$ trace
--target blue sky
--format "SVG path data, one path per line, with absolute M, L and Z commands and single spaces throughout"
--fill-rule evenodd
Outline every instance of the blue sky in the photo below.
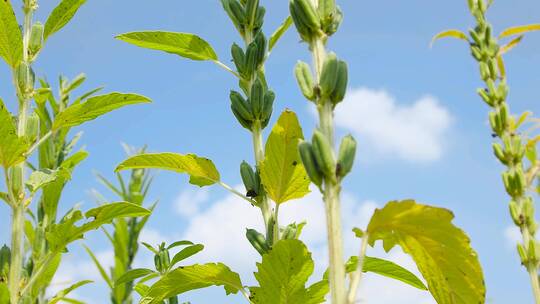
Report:
M 455 223 L 467 231 L 484 266 L 489 303 L 532 303 L 526 274 L 521 268 L 507 229 L 511 224 L 507 209 L 507 200 L 500 178 L 501 167 L 492 156 L 486 107 L 474 93 L 480 84 L 476 65 L 463 42 L 440 41 L 430 50 L 429 43 L 435 33 L 448 28 L 468 29 L 473 21 L 466 9 L 466 1 L 339 1 L 345 13 L 345 21 L 328 46 L 349 63 L 351 95 L 338 113 L 340 133 L 352 132 L 359 142 L 358 163 L 345 185 L 348 224 L 364 226 L 369 210 L 390 200 L 409 198 L 454 210 Z M 84 136 L 82 142 L 90 153 L 89 159 L 79 167 L 62 200 L 63 210 L 81 201 L 84 209 L 95 206 L 89 191 L 94 188 L 104 191 L 94 178 L 93 169 L 111 177 L 112 170 L 124 157 L 120 141 L 136 146 L 148 145 L 151 151 L 192 152 L 212 158 L 228 184 L 239 185 L 238 166 L 242 160 L 252 161 L 250 135 L 237 124 L 229 110 L 228 91 L 237 86 L 232 76 L 210 63 L 187 61 L 176 56 L 137 48 L 113 39 L 115 34 L 137 30 L 165 30 L 197 33 L 212 44 L 223 62 L 230 62 L 229 48 L 232 42 L 240 40 L 217 0 L 181 1 L 115 1 L 93 0 L 84 5 L 72 23 L 50 39 L 35 68 L 37 74 L 55 82 L 59 73 L 72 78 L 82 71 L 88 75 L 87 89 L 106 84 L 106 91 L 137 92 L 152 98 L 153 104 L 128 107 L 83 126 Z M 249 277 L 257 257 L 242 239 L 243 223 L 257 225 L 260 221 L 255 212 L 217 187 L 199 191 L 187 184 L 187 177 L 166 173 L 158 173 L 150 197 L 161 201 L 143 238 L 153 241 L 190 237 L 195 241 L 209 243 L 201 259 L 230 261 Z M 289 31 L 273 52 L 267 64 L 267 79 L 277 95 L 273 122 L 282 109 L 289 108 L 298 113 L 306 134 L 310 134 L 316 122 L 310 108 L 297 89 L 292 70 L 298 59 L 309 61 L 309 54 L 294 31 Z M 513 113 L 528 109 L 539 112 L 538 92 L 540 57 L 540 34 L 530 34 L 506 59 L 511 91 L 509 99 Z M 540 3 L 531 0 L 499 1 L 494 4 L 489 16 L 497 31 L 512 25 L 539 22 Z M 379 288 L 388 281 L 368 275 L 363 291 L 366 303 L 395 303 L 397 298 L 409 303 L 431 303 L 426 296 L 390 281 L 388 290 Z M 323 246 L 317 232 L 320 203 L 316 192 L 303 202 L 293 202 L 281 209 L 292 218 L 305 218 L 314 226 L 309 242 L 319 263 L 325 263 Z M 74 244 L 67 258 L 61 282 L 95 275 L 79 244 Z M 221 288 L 189 293 L 184 299 L 197 303 L 243 303 L 241 298 L 226 298 Z M 287 1 L 264 1 L 267 11 L 265 33 L 271 33 L 287 15 Z M 0 94 L 10 109 L 15 110 L 15 102 L 8 69 L 3 64 L 0 68 Z M 105 303 L 108 298 L 100 282 L 76 292 L 89 303 Z M 96 231 L 85 240 L 107 261 L 110 249 L 103 234 Z M 9 210 L 0 204 L 0 242 L 8 242 Z M 44 21 L 56 1 L 42 1 L 36 19 Z M 410 266 L 409 261 L 398 252 L 390 256 Z M 238 257 L 251 262 L 248 266 L 239 264 Z M 137 263 L 146 264 L 149 258 L 143 255 Z M 350 243 L 347 247 L 355 251 L 358 244 Z M 384 256 L 378 248 L 371 253 Z M 234 236 L 223 233 L 238 231 Z

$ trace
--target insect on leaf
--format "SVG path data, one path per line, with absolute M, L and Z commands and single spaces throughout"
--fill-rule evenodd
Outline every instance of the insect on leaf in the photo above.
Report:
M 439 33 L 434 36 L 430 44 L 431 48 L 435 42 L 440 39 L 449 37 L 463 40 L 469 42 L 468 38 L 466 34 L 459 30 L 451 29 L 453 30 L 447 30 Z
M 0 1 L 0 57 L 2 57 L 10 67 L 15 68 L 21 62 L 23 55 L 23 43 L 22 34 L 12 7 L 9 1 Z
M 210 44 L 201 38 L 193 34 L 187 33 L 156 31 L 144 31 L 140 32 L 132 32 L 118 35 L 116 38 L 125 42 L 144 48 L 162 51 L 169 53 L 178 55 L 185 58 L 201 61 L 209 60 L 213 61 L 217 61 L 218 57 Z
M 57 130 L 64 127 L 69 127 L 76 126 L 88 121 L 93 120 L 102 115 L 127 105 L 152 102 L 146 97 L 137 94 L 111 93 L 104 95 L 96 96 L 89 98 L 84 102 L 71 105 L 57 115 L 53 124 L 52 130 Z
M 18 164 L 25 160 L 25 154 L 28 148 L 28 145 L 25 140 L 17 135 L 16 128 L 10 113 L 3 104 L 2 100 L 0 100 L 0 163 L 4 168 L 8 168 Z
M 44 33 L 44 38 L 45 40 L 51 35 L 58 31 L 66 25 L 74 16 L 78 10 L 87 0 L 62 0 L 58 6 L 54 9 L 48 18 L 45 24 Z
M 189 154 L 185 155 L 172 153 L 157 153 L 153 154 L 143 154 L 134 156 L 119 164 L 115 171 L 131 169 L 148 168 L 167 170 L 190 175 L 190 183 L 199 186 L 206 186 L 214 184 L 220 181 L 220 175 L 212 161 L 206 158 L 199 157 L 193 154 Z
M 453 215 L 449 210 L 418 204 L 412 200 L 389 202 L 384 208 L 376 210 L 368 226 L 369 243 L 372 247 L 377 240 L 382 240 L 384 249 L 388 251 L 398 245 L 408 254 L 412 257 L 426 281 L 430 292 L 438 304 L 457 304 L 484 303 L 485 297 L 485 288 L 482 270 L 476 252 L 471 248 L 469 239 L 463 231 L 452 224 Z
M 232 271 L 225 265 L 221 263 L 209 263 L 200 265 L 199 264 L 178 268 L 168 273 L 150 287 L 141 300 L 139 304 L 155 304 L 162 303 L 163 300 L 183 293 L 192 290 L 204 288 L 212 286 L 223 286 L 227 294 L 235 294 L 243 288 L 242 283 L 238 274 Z
M 272 130 L 265 147 L 265 158 L 261 165 L 261 176 L 262 182 L 269 196 L 278 204 L 305 196 L 309 191 L 310 181 L 300 159 L 298 148 L 298 143 L 303 137 L 302 131 L 295 113 L 286 109 L 281 115 L 278 121 Z

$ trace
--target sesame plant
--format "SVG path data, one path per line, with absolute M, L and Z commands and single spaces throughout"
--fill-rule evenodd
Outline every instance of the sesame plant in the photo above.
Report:
M 139 249 L 139 237 L 142 230 L 146 224 L 150 215 L 146 215 L 141 217 L 117 218 L 113 220 L 112 225 L 113 233 L 109 232 L 106 227 L 101 228 L 114 249 L 114 265 L 108 273 L 89 247 L 85 246 L 85 249 L 91 258 L 105 282 L 110 289 L 110 295 L 111 303 L 120 304 L 126 304 L 133 303 L 133 285 L 131 281 L 124 283 L 119 278 L 124 277 L 128 273 L 132 273 L 132 265 Z M 128 178 L 126 178 L 120 173 L 116 173 L 118 186 L 100 174 L 97 175 L 98 180 L 111 192 L 116 195 L 118 200 L 127 202 L 141 206 L 146 205 L 145 201 L 153 179 L 150 171 L 146 169 L 135 169 L 128 173 Z M 125 151 L 127 155 L 131 156 L 143 153 L 146 148 L 136 149 L 127 145 L 123 145 Z M 106 203 L 108 200 L 98 192 L 94 191 L 97 200 L 100 205 Z M 157 203 L 153 203 L 148 206 L 148 210 L 153 210 Z
M 540 287 L 538 273 L 538 269 L 540 261 L 540 245 L 535 237 L 538 225 L 535 216 L 535 207 L 532 192 L 538 192 L 538 188 L 533 187 L 540 168 L 540 161 L 537 155 L 536 147 L 540 137 L 530 133 L 536 128 L 522 130 L 522 126 L 529 121 L 536 121 L 528 117 L 532 114 L 528 111 L 518 115 L 512 115 L 507 99 L 509 90 L 503 56 L 521 42 L 525 33 L 540 30 L 540 24 L 536 24 L 512 27 L 504 30 L 498 35 L 494 34 L 492 25 L 488 22 L 486 14 L 493 1 L 479 0 L 468 0 L 468 7 L 476 23 L 475 27 L 468 31 L 469 35 L 455 29 L 442 32 L 435 36 L 433 41 L 446 37 L 452 37 L 466 41 L 469 45 L 472 57 L 478 62 L 481 79 L 485 86 L 477 90 L 479 97 L 490 107 L 489 122 L 493 136 L 496 140 L 493 144 L 493 151 L 496 158 L 505 168 L 502 177 L 504 188 L 510 197 L 509 208 L 511 218 L 521 232 L 522 242 L 516 246 L 522 264 L 528 273 L 536 304 L 540 302 Z M 505 44 L 498 41 L 512 37 Z
M 242 39 L 240 44 L 233 43 L 231 48 L 232 68 L 221 61 L 209 42 L 194 34 L 178 32 L 144 31 L 121 34 L 118 39 L 140 47 L 162 51 L 193 60 L 213 62 L 236 78 L 239 85 L 229 94 L 231 113 L 253 139 L 253 165 L 245 161 L 240 164 L 240 176 L 245 187 L 245 192 L 237 191 L 221 180 L 220 174 L 212 161 L 194 154 L 162 153 L 146 153 L 128 158 L 117 167 L 117 171 L 153 168 L 188 174 L 192 185 L 201 186 L 220 185 L 242 200 L 260 210 L 265 228 L 262 232 L 247 228 L 246 238 L 261 255 L 255 275 L 258 285 L 245 287 L 239 275 L 222 263 L 196 264 L 169 269 L 150 285 L 138 283 L 142 304 L 162 303 L 185 292 L 210 286 L 223 286 L 227 294 L 242 294 L 248 303 L 321 303 L 348 304 L 356 303 L 359 297 L 357 291 L 363 272 L 370 271 L 430 292 L 437 303 L 485 303 L 485 289 L 481 267 L 467 235 L 452 223 L 453 215 L 449 210 L 417 203 L 413 200 L 392 201 L 374 213 L 366 229 L 355 228 L 353 232 L 360 240 L 358 255 L 346 259 L 343 250 L 343 234 L 341 224 L 340 197 L 342 180 L 352 171 L 356 152 L 356 141 L 350 134 L 342 139 L 339 149 L 335 150 L 334 110 L 345 97 L 348 84 L 347 63 L 327 50 L 327 42 L 338 30 L 344 15 L 334 0 L 289 0 L 290 15 L 267 40 L 263 30 L 265 9 L 258 0 L 220 0 L 224 10 Z M 294 70 L 302 93 L 318 109 L 319 119 L 311 140 L 306 140 L 296 114 L 289 110 L 282 111 L 265 141 L 262 132 L 272 119 L 275 96 L 265 75 L 266 63 L 280 38 L 293 24 L 313 58 L 313 67 L 300 61 Z M 305 197 L 311 186 L 322 194 L 327 222 L 329 261 L 328 271 L 320 278 L 313 278 L 314 262 L 308 248 L 301 240 L 301 231 L 306 223 L 280 223 L 278 212 L 292 200 Z M 415 261 L 424 281 L 402 267 L 386 260 L 366 255 L 369 244 L 372 248 L 378 240 L 382 241 L 384 250 L 389 251 L 398 245 Z M 147 269 L 141 276 L 150 274 Z
M 100 89 L 92 90 L 72 99 L 73 92 L 84 83 L 85 78 L 82 74 L 71 81 L 60 76 L 58 95 L 54 94 L 48 82 L 41 78 L 37 86 L 33 65 L 48 39 L 70 21 L 84 1 L 62 0 L 51 13 L 44 24 L 33 20 L 34 13 L 38 7 L 37 0 L 24 0 L 18 5 L 9 1 L 0 1 L 0 56 L 11 70 L 16 97 L 11 105 L 18 108 L 15 115 L 8 111 L 7 104 L 0 100 L 0 163 L 3 169 L 4 183 L 0 198 L 11 210 L 11 234 L 11 244 L 3 246 L 0 252 L 0 304 L 39 303 L 56 303 L 60 301 L 77 301 L 66 297 L 70 291 L 90 282 L 85 280 L 76 283 L 48 299 L 45 292 L 60 264 L 69 244 L 81 238 L 88 232 L 110 222 L 115 218 L 127 216 L 145 216 L 150 212 L 141 206 L 127 202 L 109 203 L 82 213 L 77 206 L 72 206 L 65 215 L 59 216 L 59 206 L 62 192 L 77 165 L 87 157 L 88 153 L 83 150 L 74 151 L 79 135 L 70 138 L 70 129 L 125 105 L 150 102 L 148 98 L 134 94 L 111 93 L 103 95 L 95 95 Z M 22 4 L 22 27 L 18 21 L 13 8 Z

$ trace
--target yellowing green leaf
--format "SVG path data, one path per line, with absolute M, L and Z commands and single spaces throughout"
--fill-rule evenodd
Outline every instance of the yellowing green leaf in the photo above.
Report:
M 308 288 L 304 287 L 313 272 L 314 264 L 310 253 L 305 245 L 300 240 L 281 240 L 274 245 L 271 251 L 267 254 L 263 255 L 262 262 L 257 264 L 258 271 L 255 273 L 255 277 L 259 283 L 259 287 L 250 287 L 251 295 L 251 299 L 254 304 L 272 304 L 299 303 L 308 304 L 325 303 L 324 297 L 328 291 L 328 282 L 324 280 L 315 284 Z
M 22 34 L 12 7 L 9 1 L 0 1 L 0 57 L 2 57 L 10 67 L 15 68 L 22 59 L 23 53 L 23 45 Z
M 278 41 L 286 32 L 290 27 L 292 25 L 293 21 L 291 16 L 288 16 L 286 19 L 279 27 L 270 37 L 269 42 L 269 52 L 273 49 L 275 45 Z
M 111 93 L 104 95 L 96 96 L 89 98 L 84 103 L 76 103 L 68 107 L 57 115 L 53 124 L 53 130 L 57 130 L 64 127 L 69 127 L 76 126 L 88 121 L 93 120 L 102 115 L 127 105 L 152 102 L 146 97 L 135 94 Z
M 238 274 L 232 271 L 225 265 L 221 263 L 209 263 L 201 265 L 195 265 L 178 268 L 170 272 L 165 275 L 153 285 L 150 288 L 141 299 L 140 304 L 155 304 L 162 303 L 163 300 L 183 293 L 192 290 L 204 288 L 212 286 L 223 286 L 227 294 L 235 294 L 240 290 L 244 288 Z
M 64 181 L 70 179 L 71 175 L 69 171 L 65 169 L 54 170 L 46 169 L 35 171 L 31 173 L 28 179 L 25 183 L 27 187 L 30 192 L 35 192 L 41 188 L 56 181 L 60 179 Z
M 116 36 L 116 38 L 139 47 L 167 52 L 168 53 L 175 54 L 185 58 L 202 61 L 207 60 L 217 61 L 218 57 L 210 44 L 201 38 L 193 34 L 187 33 L 156 31 L 143 31 L 141 32 L 135 32 L 127 33 Z
M 439 33 L 434 36 L 431 41 L 430 46 L 434 46 L 432 45 L 438 40 L 444 38 L 449 38 L 449 37 L 463 40 L 468 42 L 468 38 L 466 34 L 461 31 L 453 29 L 451 30 L 447 30 Z
M 54 9 L 48 18 L 45 24 L 44 33 L 44 39 L 46 40 L 49 36 L 58 31 L 66 25 L 74 16 L 78 10 L 87 0 L 62 0 L 58 6 Z
M 506 29 L 502 32 L 500 33 L 499 38 L 503 38 L 515 35 L 521 35 L 528 32 L 535 31 L 539 31 L 540 29 L 540 24 L 528 24 L 530 25 L 526 25 L 511 27 Z
M 514 48 L 520 43 L 524 36 L 522 35 L 519 36 L 513 39 L 508 43 L 501 47 L 499 51 L 499 56 L 507 53 Z
M 389 202 L 383 209 L 376 210 L 368 226 L 369 242 L 372 247 L 377 240 L 382 240 L 384 249 L 388 251 L 396 245 L 401 246 L 404 251 L 412 257 L 426 281 L 430 292 L 439 304 L 458 304 L 485 303 L 485 289 L 483 275 L 476 252 L 471 248 L 469 239 L 465 233 L 450 222 L 454 217 L 450 210 L 418 204 L 412 200 Z
M 205 186 L 214 184 L 220 181 L 220 175 L 212 161 L 206 158 L 199 157 L 193 154 L 189 154 L 185 155 L 172 153 L 158 153 L 154 154 L 143 154 L 131 157 L 120 164 L 115 170 L 118 171 L 130 169 L 147 168 L 152 168 L 172 171 L 180 173 L 185 173 L 190 175 L 190 183 L 200 186 Z
M 25 154 L 28 148 L 28 145 L 25 140 L 17 135 L 15 124 L 9 111 L 5 107 L 1 99 L 0 102 L 0 163 L 4 168 L 8 168 L 18 164 L 25 160 Z
M 262 182 L 269 197 L 278 204 L 294 199 L 300 198 L 309 193 L 309 187 L 310 181 L 300 159 L 298 148 L 298 143 L 303 137 L 302 131 L 295 113 L 289 110 L 285 110 L 281 115 L 278 121 L 272 130 L 265 147 L 265 158 L 260 167 Z

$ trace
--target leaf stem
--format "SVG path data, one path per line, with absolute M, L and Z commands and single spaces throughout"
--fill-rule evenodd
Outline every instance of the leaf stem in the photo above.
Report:
M 220 67 L 234 75 L 235 77 L 240 78 L 241 78 L 240 75 L 225 64 L 218 60 L 214 60 L 213 62 Z
M 359 256 L 358 257 L 358 261 L 357 268 L 353 274 L 349 286 L 348 299 L 348 303 L 353 304 L 356 300 L 356 296 L 362 276 L 363 272 L 363 266 L 367 247 L 368 239 L 368 234 L 367 232 L 363 235 L 362 239 Z
M 42 136 L 41 136 L 39 140 L 32 145 L 25 154 L 27 157 L 29 156 L 42 144 L 52 135 L 52 131 L 49 131 Z
M 256 203 L 251 199 L 241 193 L 229 185 L 221 181 L 216 182 L 225 189 L 232 193 L 233 194 L 247 201 L 251 204 L 255 205 Z

